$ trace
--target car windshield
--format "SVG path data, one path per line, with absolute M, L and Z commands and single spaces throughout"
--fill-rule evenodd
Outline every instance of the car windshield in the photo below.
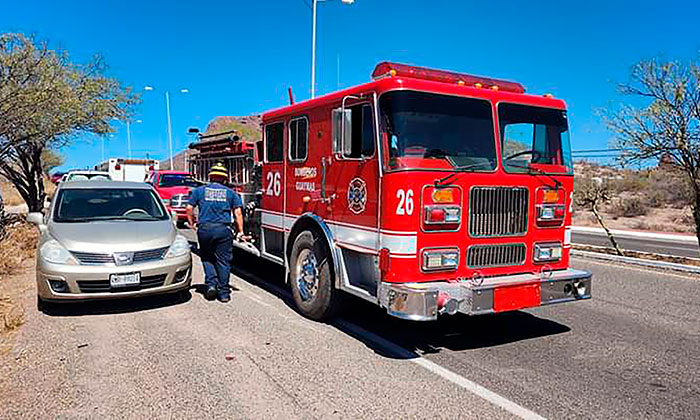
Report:
M 382 141 L 388 152 L 387 170 L 406 169 L 427 169 L 491 171 L 496 167 L 496 154 L 491 103 L 483 100 L 410 91 L 394 91 L 382 95 L 380 100 Z
M 506 172 L 524 172 L 573 173 L 567 117 L 566 111 L 556 109 L 506 103 L 500 103 L 498 109 L 503 164 Z
M 111 188 L 93 188 L 89 189 L 65 189 L 59 190 L 54 211 L 54 222 L 86 222 L 106 220 L 130 220 L 141 221 L 168 220 L 168 216 L 159 199 L 151 190 L 145 189 Z
M 162 174 L 159 178 L 158 186 L 167 188 L 170 187 L 183 186 L 196 188 L 201 184 L 188 174 Z

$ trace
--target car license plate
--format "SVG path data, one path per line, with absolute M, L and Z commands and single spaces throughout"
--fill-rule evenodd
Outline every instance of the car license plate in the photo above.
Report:
M 140 273 L 126 273 L 124 274 L 114 274 L 110 275 L 110 287 L 125 287 L 132 286 L 140 284 Z

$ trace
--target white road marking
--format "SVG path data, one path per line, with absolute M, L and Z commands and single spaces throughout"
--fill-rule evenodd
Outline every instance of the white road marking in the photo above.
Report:
M 396 344 L 363 328 L 344 320 L 339 320 L 335 323 L 350 330 L 356 334 L 371 340 L 385 349 L 390 351 L 398 356 L 402 357 L 455 384 L 477 396 L 501 408 L 514 415 L 524 419 L 532 420 L 536 419 L 540 420 L 545 418 L 536 413 L 468 379 L 427 359 L 423 358 Z
M 396 355 L 416 364 L 462 388 L 520 418 L 530 420 L 544 420 L 545 418 L 530 410 L 466 378 L 412 352 L 394 343 L 355 324 L 348 322 L 343 319 L 336 319 L 335 324 L 347 329 L 359 336 L 363 336 Z M 268 286 L 280 293 L 284 294 L 288 292 L 276 285 L 268 283 Z M 308 325 L 300 324 L 313 329 Z

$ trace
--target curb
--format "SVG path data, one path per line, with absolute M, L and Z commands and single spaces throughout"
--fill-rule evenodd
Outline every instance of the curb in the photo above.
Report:
M 612 262 L 622 262 L 634 265 L 667 270 L 685 273 L 700 275 L 700 267 L 691 266 L 687 265 L 660 261 L 654 261 L 637 258 L 606 254 L 588 251 L 575 250 L 571 249 L 571 255 Z

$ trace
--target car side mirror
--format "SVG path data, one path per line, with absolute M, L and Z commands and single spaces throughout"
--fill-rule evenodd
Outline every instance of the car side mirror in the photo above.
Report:
M 36 212 L 32 212 L 27 215 L 27 222 L 28 222 L 37 226 L 40 227 L 44 225 L 44 217 L 42 213 Z
M 177 223 L 178 219 L 178 215 L 175 211 L 171 211 L 170 214 L 171 220 L 174 222 L 172 223 Z

